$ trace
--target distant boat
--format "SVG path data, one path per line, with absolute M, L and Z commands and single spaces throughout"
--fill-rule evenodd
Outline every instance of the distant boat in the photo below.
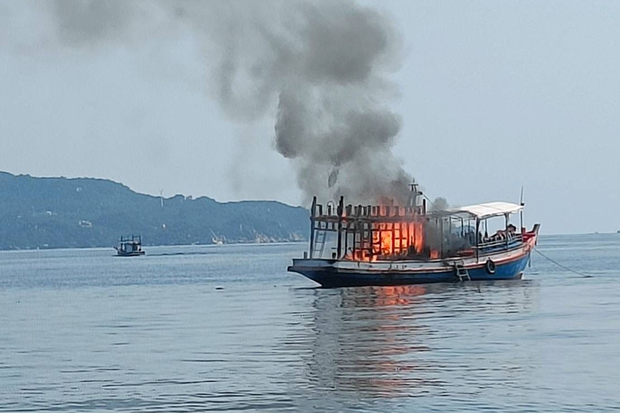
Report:
M 127 257 L 144 255 L 145 253 L 141 246 L 141 236 L 131 235 L 132 236 L 122 237 L 119 240 L 118 246 L 114 247 L 117 252 L 117 256 L 122 256 Z

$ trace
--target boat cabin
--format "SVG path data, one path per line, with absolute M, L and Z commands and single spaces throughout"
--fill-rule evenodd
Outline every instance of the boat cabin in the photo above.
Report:
M 522 212 L 524 205 L 505 202 L 492 202 L 451 209 L 430 214 L 428 218 L 427 232 L 429 237 L 428 242 L 438 251 L 438 256 L 442 258 L 458 256 L 479 256 L 483 253 L 506 250 L 520 246 L 538 232 L 538 225 L 528 232 L 523 226 Z M 511 220 L 511 216 L 520 213 L 519 230 Z
M 315 197 L 311 210 L 311 228 L 309 258 L 329 258 L 337 260 L 364 261 L 440 260 L 458 257 L 478 257 L 490 252 L 505 250 L 521 246 L 528 236 L 533 236 L 538 229 L 528 232 L 522 226 L 522 216 L 519 230 L 510 220 L 511 216 L 522 211 L 523 205 L 504 202 L 494 202 L 440 211 L 428 212 L 424 201 L 420 206 L 413 203 L 407 206 L 385 205 L 344 205 L 343 197 L 337 206 L 330 202 L 324 207 L 317 203 Z
M 132 236 L 121 237 L 117 247 L 115 247 L 118 256 L 138 256 L 146 254 L 142 249 L 141 244 L 141 236 L 137 235 L 130 235 Z

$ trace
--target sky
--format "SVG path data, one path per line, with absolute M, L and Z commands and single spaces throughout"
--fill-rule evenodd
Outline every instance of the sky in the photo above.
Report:
M 429 198 L 445 197 L 452 206 L 495 201 L 517 202 L 524 186 L 526 224 L 541 223 L 543 234 L 615 232 L 620 226 L 620 1 L 527 1 L 363 0 L 360 5 L 376 9 L 392 21 L 400 35 L 401 59 L 391 78 L 398 91 L 393 106 L 403 123 L 392 150 L 406 171 L 416 178 Z M 174 32 L 174 36 L 160 33 L 129 43 L 108 42 L 91 48 L 66 47 L 55 37 L 44 1 L 0 0 L 0 171 L 37 176 L 95 177 L 118 181 L 139 192 L 160 195 L 208 196 L 218 200 L 267 199 L 308 206 L 295 177 L 294 165 L 275 150 L 273 110 L 266 110 L 265 116 L 242 122 L 230 118 L 209 93 L 210 78 L 204 74 L 208 59 L 191 30 Z

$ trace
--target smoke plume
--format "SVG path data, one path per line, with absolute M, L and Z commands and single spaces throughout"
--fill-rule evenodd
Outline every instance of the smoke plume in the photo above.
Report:
M 275 149 L 290 160 L 296 169 L 298 185 L 308 198 L 315 194 L 325 201 L 343 195 L 350 202 L 375 202 L 383 197 L 403 201 L 412 178 L 401 168 L 401 161 L 390 152 L 401 127 L 401 118 L 390 107 L 397 93 L 390 76 L 399 64 L 399 39 L 390 20 L 376 10 L 364 7 L 351 0 L 336 1 L 324 0 L 213 0 L 55 0 L 50 4 L 58 38 L 65 46 L 95 50 L 120 41 L 135 46 L 148 39 L 172 35 L 176 32 L 190 31 L 203 53 L 210 94 L 217 100 L 228 117 L 236 121 L 247 122 L 266 116 L 274 117 Z

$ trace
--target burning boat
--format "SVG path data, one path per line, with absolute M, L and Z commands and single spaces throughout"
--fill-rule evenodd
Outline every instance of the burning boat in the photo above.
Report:
M 342 196 L 337 206 L 332 202 L 321 206 L 314 197 L 311 209 L 310 246 L 303 258 L 295 259 L 287 270 L 301 274 L 325 287 L 376 286 L 483 280 L 508 280 L 521 278 L 537 240 L 539 223 L 528 232 L 523 226 L 523 203 L 494 202 L 440 211 L 427 211 L 427 205 L 416 185 L 412 185 L 411 197 L 406 206 L 392 205 L 346 205 Z M 510 216 L 520 214 L 520 231 L 510 222 Z M 489 228 L 498 228 L 494 235 L 489 235 Z

